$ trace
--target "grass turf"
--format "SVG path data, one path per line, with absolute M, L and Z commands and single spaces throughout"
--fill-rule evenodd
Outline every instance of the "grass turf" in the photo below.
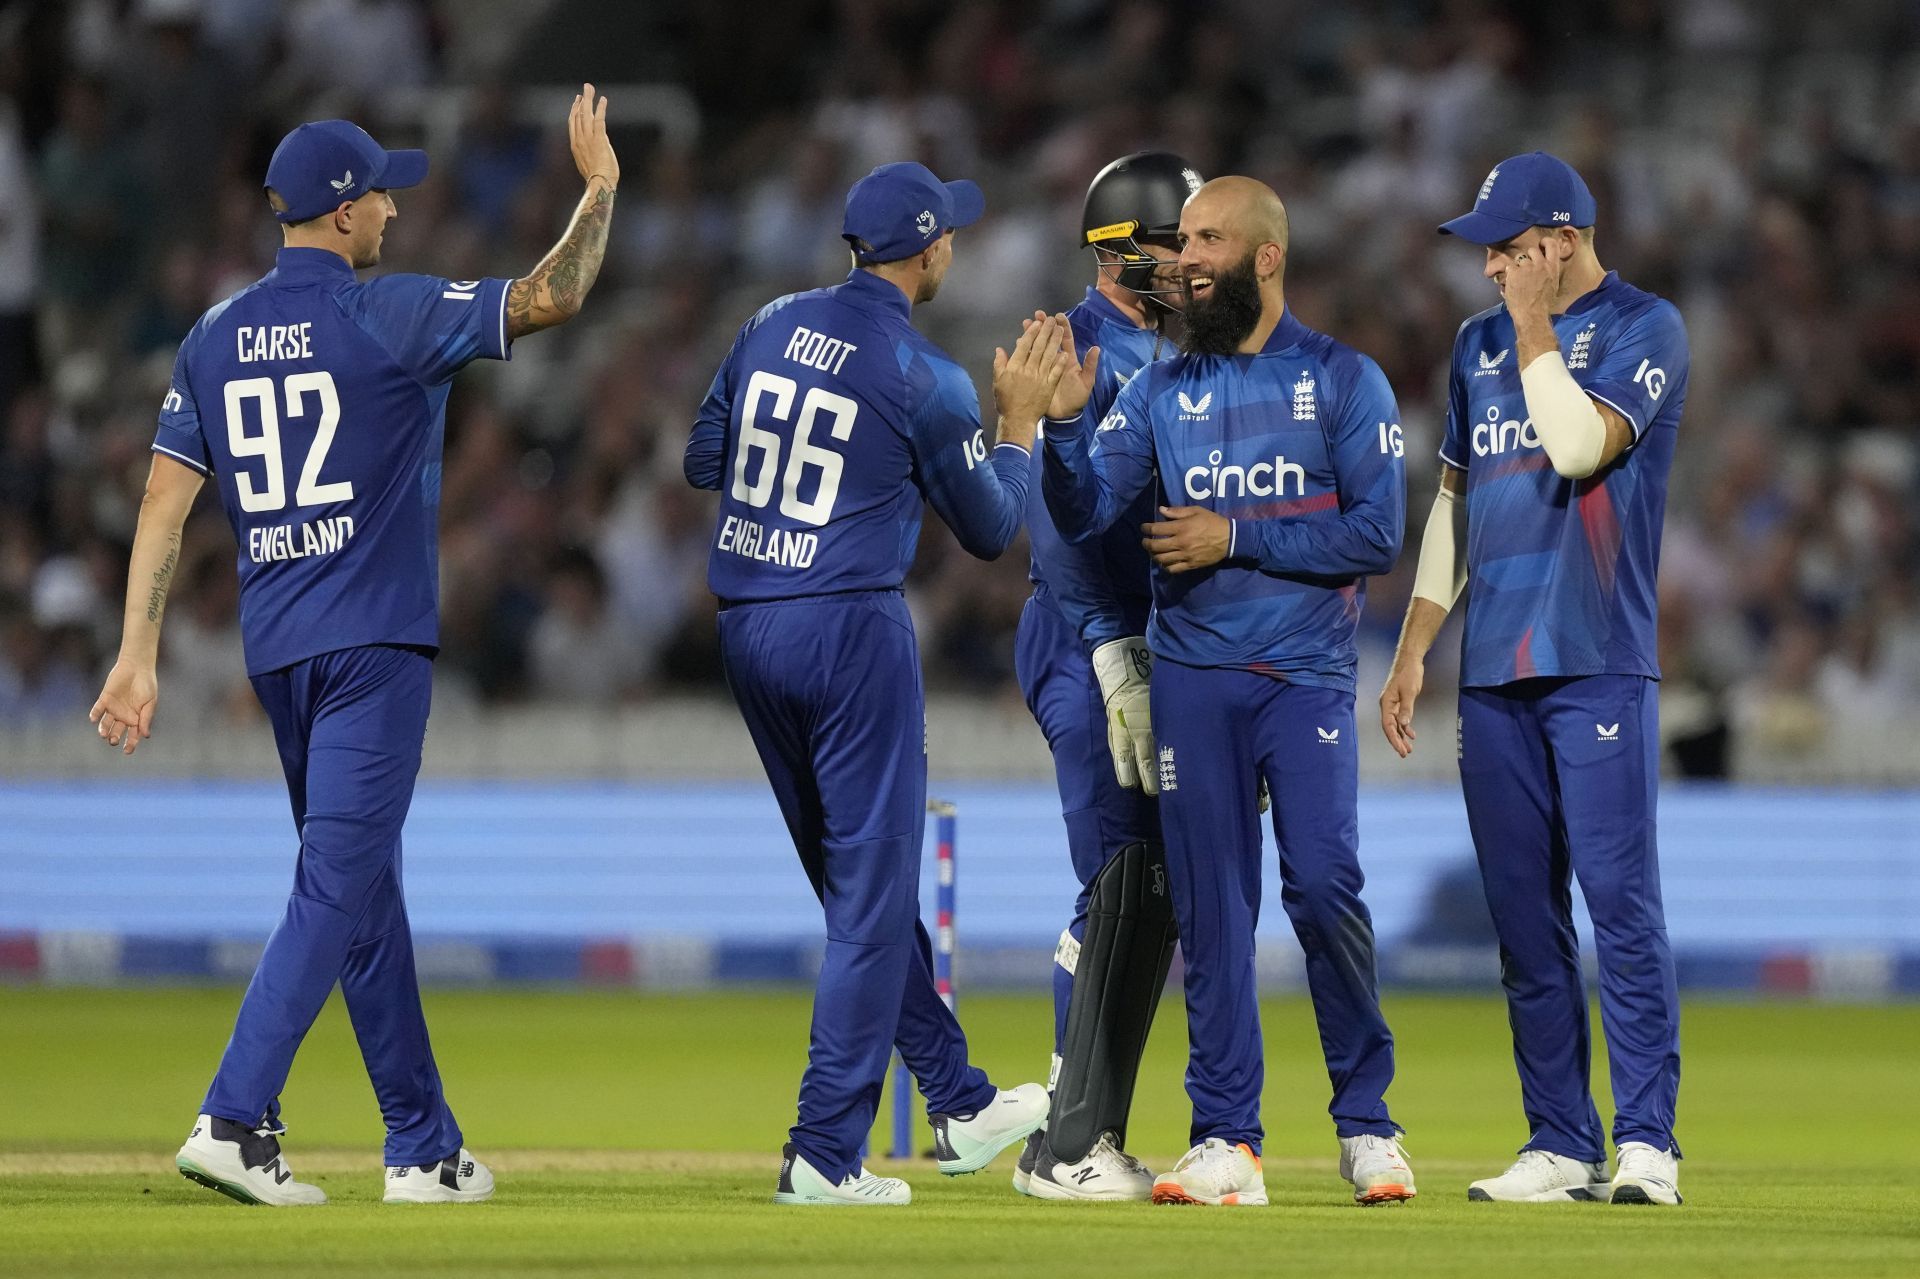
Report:
M 928 1165 L 906 1165 L 917 1203 L 897 1212 L 778 1211 L 766 1203 L 804 1052 L 807 997 L 783 992 L 674 997 L 613 992 L 428 992 L 428 1011 L 450 1095 L 478 1153 L 494 1162 L 502 1189 L 485 1207 L 389 1208 L 379 1204 L 379 1120 L 341 1007 L 333 1002 L 303 1049 L 284 1096 L 290 1160 L 334 1199 L 326 1210 L 253 1214 L 175 1175 L 170 1162 L 228 1031 L 238 992 L 196 989 L 106 991 L 0 988 L 0 1273 L 363 1272 L 825 1274 L 1023 1274 L 1068 1265 L 1137 1274 L 1225 1264 L 1325 1275 L 1359 1266 L 1400 1276 L 1477 1275 L 1525 1266 L 1654 1267 L 1665 1277 L 1920 1274 L 1920 1099 L 1911 1087 L 1920 1050 L 1920 1008 L 1693 1002 L 1686 1008 L 1682 1210 L 1468 1205 L 1464 1183 L 1505 1166 L 1522 1126 L 1499 1000 L 1388 996 L 1401 1062 L 1390 1100 L 1408 1134 L 1422 1195 L 1407 1207 L 1358 1211 L 1337 1179 L 1311 1012 L 1299 998 L 1266 1004 L 1269 1210 L 1244 1212 L 1037 1204 L 1009 1191 L 1010 1152 L 980 1177 L 943 1180 Z M 1130 1146 L 1162 1166 L 1186 1146 L 1182 1016 L 1170 995 L 1142 1074 Z M 972 995 L 961 1006 L 979 1063 L 1007 1084 L 1043 1072 L 1049 1026 L 1043 998 Z

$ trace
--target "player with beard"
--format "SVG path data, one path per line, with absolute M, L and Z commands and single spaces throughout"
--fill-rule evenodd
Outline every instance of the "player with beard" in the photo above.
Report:
M 1140 492 L 1153 488 L 1161 518 L 1143 529 L 1154 564 L 1148 642 L 1156 661 L 1151 696 L 1166 861 L 1184 957 L 1190 1043 L 1191 1150 L 1153 1185 L 1155 1203 L 1266 1204 L 1260 1161 L 1263 1064 L 1253 953 L 1261 887 L 1257 784 L 1270 786 L 1285 905 L 1306 955 L 1306 973 L 1331 1082 L 1342 1173 L 1363 1205 L 1411 1199 L 1414 1181 L 1383 1096 L 1393 1076 L 1393 1041 L 1378 1004 L 1373 935 L 1357 855 L 1357 764 L 1354 737 L 1355 634 L 1367 575 L 1389 571 L 1400 551 L 1405 501 L 1401 436 L 1392 389 L 1373 360 L 1305 326 L 1285 307 L 1286 210 L 1271 188 L 1244 176 L 1212 180 L 1188 200 L 1178 225 L 1186 316 L 1182 355 L 1145 366 L 1101 419 L 1084 412 L 1101 353 L 1088 350 L 1079 378 L 1062 379 L 1046 420 L 1045 500 L 1068 540 L 1091 538 L 1118 520 Z
M 1137 530 L 1154 517 L 1149 493 L 1102 535 L 1076 545 L 1063 540 L 1047 512 L 1036 474 L 1027 505 L 1033 593 L 1021 616 L 1015 666 L 1029 707 L 1052 752 L 1072 865 L 1080 886 L 1053 968 L 1055 1022 L 1049 1126 L 1028 1139 L 1012 1180 L 1020 1192 L 1051 1200 L 1145 1200 L 1151 1194 L 1153 1174 L 1122 1151 L 1136 1072 L 1171 959 L 1174 936 L 1164 885 L 1149 703 L 1151 659 L 1144 636 L 1150 610 L 1148 561 Z M 1176 351 L 1166 327 L 1181 305 L 1176 236 L 1181 207 L 1202 180 L 1182 158 L 1164 151 L 1121 156 L 1095 175 L 1083 203 L 1082 242 L 1094 250 L 1097 279 L 1067 316 L 1077 345 L 1104 350 L 1089 411 L 1100 416 L 1139 369 Z

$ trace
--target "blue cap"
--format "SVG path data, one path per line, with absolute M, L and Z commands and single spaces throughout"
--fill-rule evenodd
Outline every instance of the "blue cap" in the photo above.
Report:
M 863 242 L 870 248 L 858 252 L 862 262 L 889 262 L 911 257 L 939 239 L 947 230 L 972 224 L 984 213 L 984 196 L 973 181 L 942 182 L 931 170 L 915 162 L 899 162 L 878 166 L 851 187 L 846 197 L 843 237 L 851 243 Z
M 375 189 L 400 189 L 418 185 L 428 174 L 428 158 L 423 150 L 385 150 L 367 132 L 351 122 L 336 119 L 301 124 L 281 140 L 269 163 L 265 185 L 285 200 L 288 209 L 275 215 L 283 224 L 316 218 Z
M 1587 228 L 1594 225 L 1598 206 L 1578 172 L 1565 162 L 1544 152 L 1536 151 L 1502 161 L 1487 176 L 1479 190 L 1473 211 L 1440 225 L 1439 231 L 1481 245 L 1502 244 L 1534 226 Z

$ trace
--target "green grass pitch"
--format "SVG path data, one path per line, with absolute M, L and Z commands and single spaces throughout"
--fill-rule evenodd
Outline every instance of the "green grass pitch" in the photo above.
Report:
M 1298 997 L 1265 1005 L 1267 1172 L 1273 1207 L 1241 1211 L 1037 1203 L 1007 1186 L 1012 1151 L 979 1176 L 945 1180 L 928 1165 L 881 1166 L 909 1177 L 917 1199 L 906 1210 L 780 1210 L 767 1202 L 803 1056 L 809 1001 L 800 993 L 428 992 L 428 1010 L 446 1083 L 474 1150 L 495 1166 L 500 1190 L 490 1205 L 390 1208 L 380 1204 L 379 1118 L 337 999 L 307 1041 L 284 1096 L 290 1160 L 333 1197 L 328 1208 L 279 1212 L 241 1207 L 179 1178 L 170 1164 L 231 1025 L 236 990 L 0 989 L 0 1274 L 601 1274 L 956 1275 L 1268 1273 L 1405 1277 L 1530 1273 L 1677 1276 L 1920 1276 L 1920 1007 L 1690 1001 L 1685 1021 L 1683 1209 L 1467 1204 L 1466 1182 L 1504 1167 L 1523 1132 L 1499 1000 L 1388 995 L 1401 1056 L 1390 1103 L 1408 1130 L 1421 1196 L 1407 1206 L 1361 1211 L 1334 1175 L 1334 1145 L 1309 1007 Z M 1143 1070 L 1130 1146 L 1159 1167 L 1186 1147 L 1183 1016 L 1170 994 Z M 1005 1084 L 1043 1074 L 1050 1017 L 1043 997 L 978 994 L 961 1000 L 977 1061 Z

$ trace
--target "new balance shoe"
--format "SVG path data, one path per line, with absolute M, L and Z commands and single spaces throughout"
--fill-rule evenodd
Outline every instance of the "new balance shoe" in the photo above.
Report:
M 1084 1158 L 1074 1163 L 1064 1163 L 1055 1158 L 1042 1139 L 1026 1193 L 1035 1198 L 1058 1201 L 1147 1201 L 1153 1196 L 1154 1174 L 1138 1161 L 1120 1150 L 1112 1133 L 1104 1133 Z
M 1038 1153 L 1044 1141 L 1045 1129 L 1041 1128 L 1036 1130 L 1028 1136 L 1017 1162 L 1012 1178 L 1013 1188 L 1022 1195 L 1031 1195 L 1030 1183 L 1038 1157 Z
M 1339 1174 L 1353 1184 L 1355 1202 L 1365 1206 L 1402 1202 L 1412 1199 L 1416 1193 L 1414 1178 L 1405 1150 L 1397 1136 L 1360 1135 L 1340 1138 Z
M 773 1202 L 777 1204 L 811 1206 L 900 1206 L 911 1203 L 911 1191 L 906 1182 L 898 1178 L 880 1177 L 860 1166 L 836 1185 L 819 1172 L 789 1143 L 783 1147 L 781 1168 Z
M 455 1156 L 427 1165 L 387 1167 L 386 1172 L 384 1203 L 465 1203 L 486 1201 L 494 1191 L 494 1179 L 489 1169 L 477 1160 L 463 1146 Z
M 327 1196 L 319 1187 L 297 1181 L 279 1145 L 278 1135 L 286 1130 L 281 1126 L 256 1128 L 201 1113 L 176 1157 L 176 1166 L 184 1177 L 246 1204 L 274 1206 L 301 1206 L 326 1204 Z
M 1268 1202 L 1260 1159 L 1246 1143 L 1230 1144 L 1220 1138 L 1210 1138 L 1189 1150 L 1170 1172 L 1163 1173 L 1154 1181 L 1151 1196 L 1155 1204 L 1196 1204 L 1214 1206 L 1265 1206 Z
M 1516 1161 L 1501 1175 L 1472 1182 L 1467 1193 L 1470 1201 L 1543 1203 L 1550 1202 L 1597 1202 L 1606 1198 L 1608 1187 L 1604 1163 L 1581 1161 L 1542 1150 L 1532 1149 L 1522 1152 Z
M 993 1102 L 981 1110 L 968 1115 L 940 1114 L 930 1115 L 939 1172 L 951 1176 L 980 1171 L 1004 1149 L 1024 1139 L 1046 1123 L 1050 1099 L 1043 1085 L 1028 1082 L 1010 1090 L 999 1090 Z
M 1647 1143 L 1627 1142 L 1618 1147 L 1615 1173 L 1610 1186 L 1609 1201 L 1615 1204 L 1645 1204 L 1678 1205 L 1684 1202 L 1677 1189 L 1677 1156 L 1670 1150 L 1661 1150 Z

